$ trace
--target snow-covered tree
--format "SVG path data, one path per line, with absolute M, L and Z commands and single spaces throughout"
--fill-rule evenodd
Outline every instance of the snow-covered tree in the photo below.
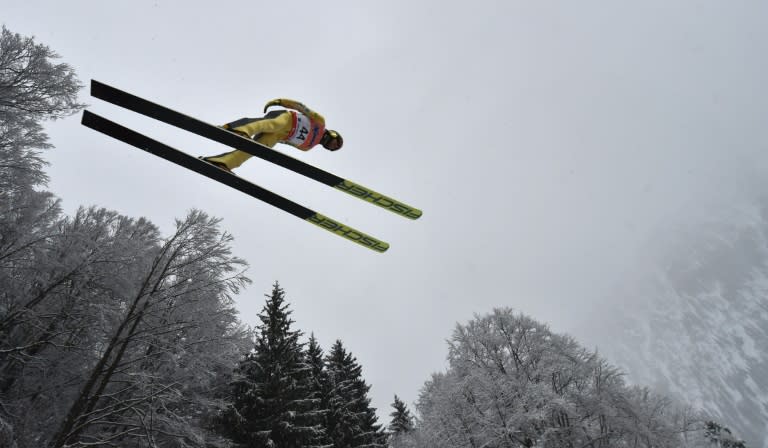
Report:
M 326 394 L 324 390 L 327 383 L 327 373 L 325 368 L 324 353 L 313 333 L 311 334 L 307 345 L 306 356 L 307 363 L 310 368 L 312 383 L 312 392 L 318 397 L 322 397 Z
M 62 217 L 58 199 L 42 189 L 48 180 L 42 151 L 51 147 L 40 120 L 64 118 L 83 108 L 75 100 L 81 87 L 69 65 L 54 63 L 58 56 L 45 46 L 2 28 L 0 36 L 0 444 L 22 448 L 73 445 L 106 446 L 227 446 L 231 443 L 212 432 L 213 418 L 224 407 L 232 372 L 248 341 L 232 303 L 232 297 L 248 280 L 243 276 L 244 262 L 230 254 L 231 236 L 218 229 L 219 221 L 195 209 L 177 223 L 176 232 L 167 239 L 146 219 L 132 219 L 102 208 L 80 208 L 73 217 Z
M 42 150 L 50 148 L 47 135 L 42 130 L 41 120 L 60 118 L 77 112 L 82 106 L 76 102 L 76 94 L 80 86 L 71 68 L 65 64 L 55 64 L 51 61 L 59 57 L 47 47 L 8 31 L 4 25 L 0 31 L 0 283 L 0 341 L 6 340 L 8 334 L 14 330 L 21 312 L 28 314 L 37 303 L 36 297 L 27 297 L 25 289 L 40 283 L 37 277 L 42 263 L 38 256 L 58 232 L 59 202 L 52 194 L 35 189 L 45 185 L 48 179 L 43 169 L 46 163 L 41 155 Z M 4 350 L 0 354 L 0 362 L 10 353 Z
M 390 448 L 408 448 L 417 446 L 413 432 L 414 430 L 414 419 L 404 402 L 395 394 L 393 403 L 391 405 L 394 410 L 390 413 L 391 419 L 388 429 L 387 440 L 387 446 Z
M 380 447 L 385 445 L 385 435 L 377 421 L 375 409 L 370 406 L 370 400 L 368 393 L 370 386 L 366 384 L 362 376 L 362 368 L 354 356 L 345 349 L 341 341 L 337 339 L 326 358 L 326 363 L 330 387 L 329 407 L 330 411 L 327 420 L 327 431 L 335 447 L 353 448 L 360 447 Z
M 325 434 L 322 425 L 322 414 L 316 412 L 320 400 L 317 396 L 312 370 L 299 339 L 302 333 L 292 329 L 293 321 L 290 317 L 291 313 L 285 300 L 285 293 L 276 282 L 259 317 L 261 321 L 253 350 L 245 355 L 237 370 L 232 390 L 232 404 L 223 416 L 222 426 L 229 429 L 229 434 L 234 441 L 248 447 L 265 447 L 296 448 L 322 444 Z
M 87 307 L 93 303 L 89 299 L 103 297 L 83 318 L 90 321 L 90 327 L 80 327 L 80 338 L 65 355 L 69 355 L 64 372 L 79 374 L 71 397 L 57 400 L 56 406 L 68 406 L 52 437 L 51 447 L 60 447 L 78 442 L 100 444 L 110 440 L 122 446 L 154 445 L 167 438 L 173 439 L 178 446 L 196 445 L 203 438 L 200 420 L 213 401 L 213 386 L 219 373 L 229 371 L 236 361 L 242 340 L 229 295 L 238 291 L 247 280 L 242 274 L 243 261 L 231 256 L 229 246 L 232 238 L 218 229 L 219 221 L 193 209 L 185 219 L 177 222 L 176 232 L 161 244 L 143 247 L 143 251 L 121 251 L 119 245 L 112 257 L 98 265 L 110 267 L 85 285 L 74 284 L 78 305 Z M 96 254 L 109 245 L 103 242 L 93 246 Z M 126 227 L 128 240 L 134 234 Z
M 433 376 L 422 389 L 417 405 L 420 417 L 419 432 L 426 446 L 455 447 L 647 447 L 668 447 L 699 446 L 700 438 L 695 437 L 700 416 L 662 396 L 642 388 L 625 386 L 619 371 L 597 355 L 582 348 L 571 337 L 552 333 L 547 326 L 505 308 L 457 326 L 449 343 L 449 370 Z
M 45 164 L 40 151 L 51 147 L 42 128 L 41 121 L 61 118 L 75 113 L 84 106 L 76 101 L 78 92 L 81 87 L 72 68 L 65 63 L 53 63 L 59 56 L 46 46 L 35 42 L 33 38 L 23 37 L 2 26 L 0 33 L 0 203 L 33 186 L 46 184 L 47 177 L 42 168 Z
M 393 411 L 389 414 L 392 418 L 387 430 L 392 434 L 404 433 L 413 430 L 414 424 L 413 418 L 405 403 L 395 394 L 393 403 L 391 404 Z
M 45 291 L 45 265 L 43 261 L 57 232 L 61 212 L 58 199 L 52 194 L 41 189 L 49 179 L 43 169 L 46 163 L 42 156 L 43 151 L 51 146 L 40 122 L 73 114 L 83 107 L 75 101 L 80 86 L 72 69 L 67 64 L 55 64 L 56 54 L 46 46 L 11 32 L 4 25 L 0 31 L 0 433 L 1 445 L 17 445 L 16 439 L 23 438 L 17 423 L 28 420 L 31 403 L 35 402 L 36 395 L 27 396 L 30 407 L 18 413 L 14 384 L 21 373 L 28 374 L 47 363 L 39 354 L 44 345 L 50 346 L 53 335 L 63 331 L 40 320 L 48 312 L 40 301 Z M 37 329 L 35 337 L 26 333 L 32 329 Z
M 331 388 L 325 364 L 324 353 L 313 333 L 311 334 L 307 345 L 306 356 L 311 373 L 310 380 L 310 397 L 315 401 L 314 412 L 316 414 L 324 429 L 323 434 L 316 442 L 328 447 L 332 446 L 331 440 L 328 436 L 325 430 L 329 412 L 329 400 Z

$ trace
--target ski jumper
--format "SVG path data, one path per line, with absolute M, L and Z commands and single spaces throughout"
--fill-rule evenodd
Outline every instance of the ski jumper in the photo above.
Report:
M 224 128 L 241 135 L 252 139 L 271 148 L 280 143 L 291 145 L 303 151 L 307 151 L 319 144 L 325 130 L 325 121 L 323 117 L 300 102 L 288 99 L 276 99 L 267 103 L 266 108 L 273 105 L 278 105 L 291 110 L 280 110 L 272 111 L 261 118 L 243 118 L 227 124 L 223 125 Z M 244 151 L 236 150 L 230 152 L 206 158 L 211 161 L 225 164 L 230 170 L 238 167 L 252 156 Z

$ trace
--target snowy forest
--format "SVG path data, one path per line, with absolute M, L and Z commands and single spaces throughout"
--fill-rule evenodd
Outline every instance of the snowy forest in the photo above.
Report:
M 84 106 L 76 101 L 82 85 L 75 72 L 49 46 L 3 28 L 0 40 L 0 446 L 12 448 L 61 447 L 390 447 L 394 448 L 611 447 L 747 447 L 732 431 L 700 411 L 641 386 L 626 384 L 621 370 L 568 335 L 553 333 L 548 326 L 510 308 L 499 308 L 457 324 L 447 343 L 448 368 L 427 378 L 415 403 L 407 404 L 395 395 L 390 410 L 373 409 L 362 366 L 341 340 L 326 349 L 291 317 L 290 294 L 276 281 L 266 296 L 257 327 L 243 325 L 232 300 L 249 285 L 246 261 L 232 254 L 233 237 L 220 227 L 220 220 L 196 209 L 176 221 L 174 233 L 164 236 L 151 221 L 123 216 L 106 208 L 80 208 L 74 216 L 64 216 L 55 193 L 47 191 L 45 150 L 51 148 L 43 123 L 78 113 Z

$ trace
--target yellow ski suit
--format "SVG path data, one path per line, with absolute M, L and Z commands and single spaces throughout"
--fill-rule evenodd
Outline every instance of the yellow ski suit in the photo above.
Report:
M 280 98 L 268 102 L 265 106 L 265 111 L 271 106 L 281 106 L 299 113 L 288 110 L 281 110 L 271 111 L 262 118 L 245 118 L 223 125 L 224 128 L 256 141 L 271 148 L 280 143 L 291 145 L 303 151 L 307 151 L 319 143 L 325 128 L 325 121 L 323 117 L 300 102 L 293 100 Z M 231 170 L 240 166 L 253 155 L 240 150 L 235 150 L 227 153 L 204 158 L 208 161 L 224 165 Z M 297 122 L 303 119 L 309 121 L 310 127 L 308 138 L 301 137 L 295 138 Z

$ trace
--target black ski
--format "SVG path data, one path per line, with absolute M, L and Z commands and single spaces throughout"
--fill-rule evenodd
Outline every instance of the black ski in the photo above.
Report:
M 83 114 L 82 121 L 83 125 L 169 161 L 236 189 L 293 215 L 361 245 L 378 252 L 384 252 L 389 248 L 389 244 L 351 228 L 334 220 L 221 169 L 201 160 L 86 110 Z
M 422 211 L 348 180 L 308 164 L 265 146 L 251 139 L 240 136 L 221 127 L 215 126 L 97 81 L 91 79 L 91 95 L 95 97 L 207 138 L 266 160 L 374 204 L 410 219 L 417 219 L 422 215 Z

